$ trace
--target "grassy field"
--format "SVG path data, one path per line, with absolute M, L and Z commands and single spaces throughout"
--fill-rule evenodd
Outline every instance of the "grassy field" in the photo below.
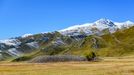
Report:
M 119 58 L 110 57 L 102 58 L 102 60 L 98 62 L 66 62 L 50 63 L 37 64 L 33 63 L 15 63 L 1 62 L 0 65 L 0 75 L 134 75 L 134 57 L 132 56 L 133 57 L 129 56 L 131 57 L 120 57 L 122 58 L 118 57 Z

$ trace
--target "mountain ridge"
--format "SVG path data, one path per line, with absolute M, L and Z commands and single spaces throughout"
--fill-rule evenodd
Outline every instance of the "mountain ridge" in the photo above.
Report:
M 121 29 L 126 27 L 127 28 L 128 28 L 134 25 L 134 23 L 130 21 L 122 22 L 114 22 L 108 19 L 104 18 L 100 19 L 92 23 L 84 23 L 86 24 L 76 25 L 72 26 L 65 29 L 59 30 L 60 33 L 64 35 L 75 35 L 77 33 L 78 36 L 81 31 L 82 31 L 86 33 L 88 35 L 92 35 L 93 32 L 92 29 L 96 29 L 100 31 L 101 31 L 108 28 L 110 31 L 110 32 L 114 32 L 118 29 Z

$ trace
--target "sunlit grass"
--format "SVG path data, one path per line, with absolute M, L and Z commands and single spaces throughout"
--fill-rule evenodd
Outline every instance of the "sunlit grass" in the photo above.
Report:
M 36 63 L 28 63 L 24 62 L 20 63 L 15 63 L 1 62 L 0 65 L 0 75 L 134 75 L 134 58 L 133 56 L 131 57 L 111 57 L 101 58 L 104 60 L 97 62 L 66 62 L 50 63 L 45 63 L 41 64 L 40 62 L 40 64 Z

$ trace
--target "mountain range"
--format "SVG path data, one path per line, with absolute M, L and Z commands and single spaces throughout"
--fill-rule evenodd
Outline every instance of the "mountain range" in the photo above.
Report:
M 122 22 L 114 22 L 108 19 L 101 19 L 91 23 L 87 23 L 79 25 L 75 25 L 58 31 L 45 33 L 33 34 L 26 34 L 22 36 L 9 39 L 5 40 L 0 40 L 0 60 L 4 60 L 17 58 L 25 56 L 32 58 L 42 55 L 82 55 L 93 50 L 95 50 L 98 55 L 101 56 L 117 56 L 122 55 L 128 53 L 134 52 L 133 44 L 134 40 L 131 38 L 134 38 L 133 34 L 134 32 L 134 23 L 130 21 Z

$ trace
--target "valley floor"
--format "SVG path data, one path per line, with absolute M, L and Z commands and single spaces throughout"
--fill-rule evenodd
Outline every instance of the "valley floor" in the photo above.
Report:
M 133 57 L 129 56 L 131 57 L 123 57 L 119 58 L 121 57 L 116 58 L 118 57 L 113 58 L 115 57 L 110 57 L 102 58 L 102 60 L 98 62 L 67 62 L 51 63 L 36 64 L 34 63 L 9 63 L 1 62 L 0 65 L 0 75 L 134 75 L 134 57 L 132 56 Z

